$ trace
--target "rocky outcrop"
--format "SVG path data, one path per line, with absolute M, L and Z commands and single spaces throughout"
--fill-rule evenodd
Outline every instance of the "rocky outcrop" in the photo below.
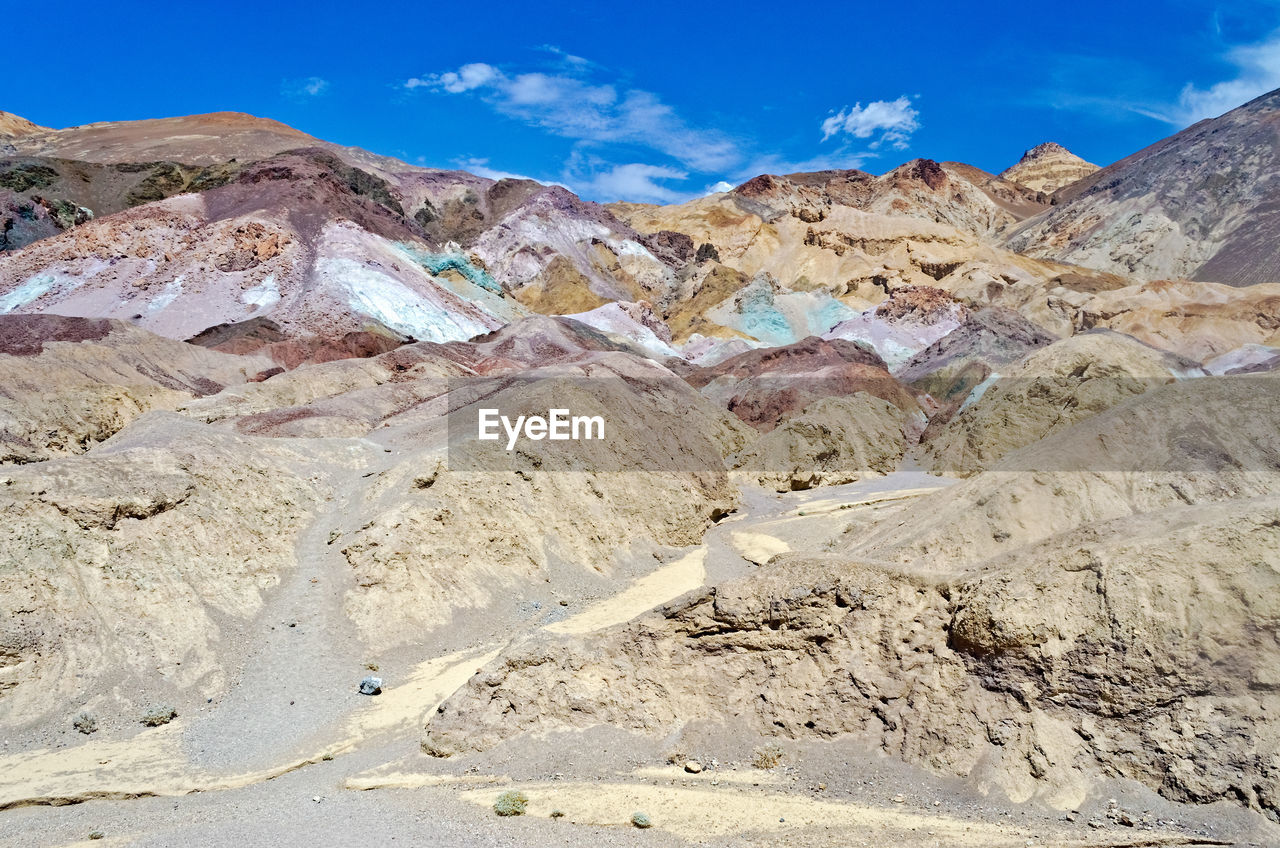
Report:
M 882 521 L 882 532 L 846 534 L 843 552 L 821 557 L 797 555 L 777 557 L 753 576 L 696 593 L 630 624 L 579 639 L 539 637 L 512 646 L 443 705 L 424 728 L 423 749 L 436 757 L 485 750 L 520 735 L 606 724 L 667 737 L 695 721 L 718 723 L 727 730 L 797 738 L 870 740 L 891 755 L 1023 800 L 1032 797 L 1075 808 L 1100 776 L 1126 776 L 1179 801 L 1233 801 L 1280 817 L 1273 759 L 1280 749 L 1274 676 L 1280 618 L 1275 599 L 1280 505 L 1272 491 L 1280 448 L 1252 385 L 1224 379 L 1169 387 L 1092 419 L 1042 443 L 1041 455 L 1077 455 L 1083 444 L 1107 446 L 1113 461 L 1138 461 L 1142 471 L 1055 475 L 987 472 Z M 1202 470 L 1204 451 L 1178 435 L 1216 419 L 1221 459 L 1239 469 L 1225 474 Z M 1214 414 L 1237 402 L 1239 416 L 1228 429 Z M 1121 433 L 1142 442 L 1124 452 Z
M 159 337 L 117 321 L 36 315 L 0 316 L 0 423 L 0 464 L 32 462 L 83 452 L 113 436 L 142 414 L 153 409 L 171 410 L 194 398 L 215 394 L 229 385 L 241 384 L 270 363 L 266 359 L 230 356 Z
M 321 496 L 297 463 L 298 455 L 228 434 L 219 434 L 170 413 L 154 412 L 90 454 L 2 470 L 0 489 L 0 597 L 9 614 L 0 623 L 0 656 L 10 657 L 0 670 L 0 723 L 23 726 L 64 710 L 67 701 L 94 697 L 112 712 L 139 711 L 156 695 L 186 704 L 221 691 L 243 658 L 227 653 L 236 633 L 261 609 L 265 594 L 293 562 L 294 537 Z
M 1035 442 L 1139 394 L 1188 377 L 1203 376 L 1204 372 L 1194 363 L 1148 347 L 1122 334 L 1097 331 L 1061 340 L 1033 352 L 1017 362 L 990 375 L 967 397 L 956 416 L 926 432 L 924 462 L 934 473 L 964 477 L 990 467 L 1008 453 Z
M 912 357 L 959 327 L 970 311 L 952 295 L 940 289 L 922 286 L 908 286 L 893 291 L 887 299 L 873 309 L 841 322 L 822 336 L 829 339 L 839 338 L 869 344 L 885 361 L 887 366 L 894 372 L 903 367 Z
M 708 367 L 691 369 L 684 378 L 705 396 L 716 402 L 756 429 L 767 432 L 820 398 L 846 396 L 861 392 L 886 400 L 909 416 L 918 414 L 919 408 L 914 396 L 890 375 L 882 359 L 868 346 L 839 339 L 830 341 L 812 337 L 783 347 L 748 351 Z
M 1054 336 L 1011 309 L 987 308 L 970 312 L 956 328 L 913 356 L 896 369 L 897 378 L 930 397 L 931 419 L 936 422 L 946 421 L 996 369 L 1020 359 L 1029 353 L 1054 341 Z
M 888 473 L 896 469 L 918 425 L 902 410 L 887 401 L 859 391 L 848 397 L 825 397 L 811 404 L 756 440 L 745 450 L 730 458 L 733 467 L 753 483 L 782 492 L 802 490 L 827 485 L 838 485 Z
M 50 131 L 48 128 L 40 126 L 20 116 L 0 110 L 0 138 L 9 139 Z
M 1098 171 L 1099 167 L 1075 155 L 1057 143 L 1046 142 L 1026 151 L 1018 162 L 999 175 L 1001 179 L 1050 195 Z

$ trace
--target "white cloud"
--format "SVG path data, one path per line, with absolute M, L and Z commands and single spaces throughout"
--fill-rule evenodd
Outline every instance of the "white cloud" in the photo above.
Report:
M 721 193 L 730 191 L 735 187 L 732 183 L 722 180 L 707 187 L 705 194 L 710 194 Z
M 505 179 L 530 180 L 547 185 L 556 185 L 563 186 L 562 183 L 537 178 L 513 172 L 492 168 L 489 164 L 489 159 L 483 158 L 471 157 L 455 160 L 456 164 L 463 170 L 488 179 L 499 180 Z
M 315 76 L 302 79 L 286 80 L 281 84 L 281 91 L 287 96 L 296 98 L 315 97 L 324 94 L 328 89 L 330 84 L 326 79 Z
M 875 149 L 886 143 L 897 149 L 906 149 L 912 133 L 919 129 L 919 113 L 911 104 L 911 99 L 904 95 L 893 101 L 871 101 L 864 107 L 860 102 L 851 108 L 846 107 L 839 112 L 826 118 L 821 125 L 824 141 L 839 133 L 843 133 L 859 139 L 876 139 L 867 146 Z
M 613 83 L 592 81 L 577 71 L 558 73 L 529 72 L 512 75 L 485 63 L 471 63 L 452 71 L 410 79 L 403 86 L 410 90 L 422 88 L 450 94 L 475 93 L 498 111 L 567 138 L 599 144 L 616 143 L 644 147 L 665 154 L 685 166 L 700 171 L 718 171 L 741 160 L 736 144 L 717 131 L 692 127 L 655 94 L 640 89 L 620 88 Z
M 1216 117 L 1280 86 L 1280 32 L 1276 32 L 1261 43 L 1232 47 L 1223 58 L 1235 68 L 1235 76 L 1202 89 L 1189 82 L 1182 90 L 1177 104 L 1166 109 L 1138 110 L 1145 114 L 1182 128 L 1203 119 Z
M 660 180 L 685 180 L 688 175 L 685 171 L 665 166 L 636 163 L 613 165 L 609 170 L 597 173 L 587 182 L 581 185 L 581 189 L 606 201 L 621 200 L 654 203 L 676 203 L 688 199 L 688 194 L 661 184 Z
M 409 86 L 425 85 L 436 86 L 449 93 L 461 93 L 482 87 L 501 77 L 501 72 L 493 66 L 483 63 L 470 63 L 462 66 L 456 71 L 433 76 L 426 81 L 420 80 L 411 80 L 410 83 L 417 83 Z

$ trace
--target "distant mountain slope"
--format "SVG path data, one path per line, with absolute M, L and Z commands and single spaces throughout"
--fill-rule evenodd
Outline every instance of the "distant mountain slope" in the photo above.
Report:
M 1002 179 L 1036 191 L 1051 194 L 1088 176 L 1099 170 L 1098 166 L 1086 161 L 1055 142 L 1046 142 L 1026 151 L 1019 162 L 1007 169 L 998 176 Z
M 318 143 L 313 137 L 279 122 L 236 112 L 217 113 L 145 120 L 101 122 L 23 136 L 12 142 L 19 155 L 61 158 L 100 163 L 111 163 L 167 160 L 192 165 L 206 165 L 224 162 L 230 158 L 259 159 L 290 149 Z
M 267 320 L 273 345 L 311 337 L 310 346 L 289 352 L 289 362 L 368 330 L 393 339 L 461 340 L 494 329 L 530 311 L 573 312 L 620 300 L 661 299 L 672 286 L 674 257 L 658 258 L 639 242 L 640 235 L 601 207 L 560 188 L 523 180 L 491 180 L 463 172 L 421 168 L 365 151 L 326 143 L 279 123 L 237 112 L 97 124 L 17 137 L 0 154 L 0 312 L 40 312 L 126 320 L 170 338 L 187 338 L 223 324 L 222 335 L 239 339 L 239 324 L 249 321 L 248 338 Z
M 48 128 L 42 127 L 24 118 L 5 111 L 0 111 L 0 139 L 11 139 L 36 133 L 47 132 Z
M 1256 99 L 1216 119 L 1203 121 L 1101 170 L 1057 193 L 1057 207 L 1019 227 L 1006 242 L 1011 248 L 1025 254 L 1148 279 L 1181 278 L 1241 285 L 1280 280 L 1280 170 L 1277 166 L 1277 151 L 1280 146 L 1280 89 Z

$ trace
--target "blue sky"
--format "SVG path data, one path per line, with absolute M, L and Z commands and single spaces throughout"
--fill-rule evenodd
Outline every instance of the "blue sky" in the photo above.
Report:
M 135 0 L 87 3 L 33 3 L 6 17 L 6 44 L 18 45 L 0 107 L 51 127 L 232 109 L 275 118 L 317 136 L 430 166 L 459 167 L 488 175 L 515 174 L 567 185 L 590 199 L 673 202 L 763 173 L 853 166 L 880 173 L 914 157 L 964 161 L 997 173 L 1038 142 L 1055 140 L 1099 165 L 1114 161 L 1201 118 L 1216 115 L 1280 84 L 1280 2 L 1236 2 L 911 3 L 648 2 L 644 3 L 335 3 L 324 0 L 179 5 Z

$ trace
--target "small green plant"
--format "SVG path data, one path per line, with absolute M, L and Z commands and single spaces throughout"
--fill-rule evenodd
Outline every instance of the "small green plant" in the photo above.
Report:
M 82 734 L 91 734 L 97 731 L 98 727 L 96 717 L 90 713 L 86 712 L 82 712 L 73 720 L 73 727 Z
M 769 743 L 754 749 L 752 763 L 755 768 L 765 770 L 774 768 L 783 760 L 785 751 L 775 743 Z
M 95 830 L 88 834 L 88 839 L 93 840 L 100 840 L 104 838 L 104 832 Z
M 550 814 L 550 818 L 557 819 L 565 817 L 565 813 L 561 810 L 557 809 L 553 809 Z
M 496 814 L 500 816 L 516 816 L 525 814 L 529 799 L 523 792 L 511 790 L 503 793 L 496 800 L 493 807 Z
M 642 829 L 646 829 L 652 827 L 652 822 L 649 816 L 643 812 L 637 811 L 632 816 L 630 820 L 631 824 L 637 828 Z
M 375 672 L 379 670 L 379 664 L 370 662 L 365 665 L 366 669 L 370 671 L 374 671 Z
M 322 761 L 332 761 L 334 758 L 331 753 L 326 753 L 321 756 Z
M 141 723 L 149 727 L 161 726 L 167 724 L 179 715 L 176 710 L 167 706 L 152 707 L 141 719 Z

